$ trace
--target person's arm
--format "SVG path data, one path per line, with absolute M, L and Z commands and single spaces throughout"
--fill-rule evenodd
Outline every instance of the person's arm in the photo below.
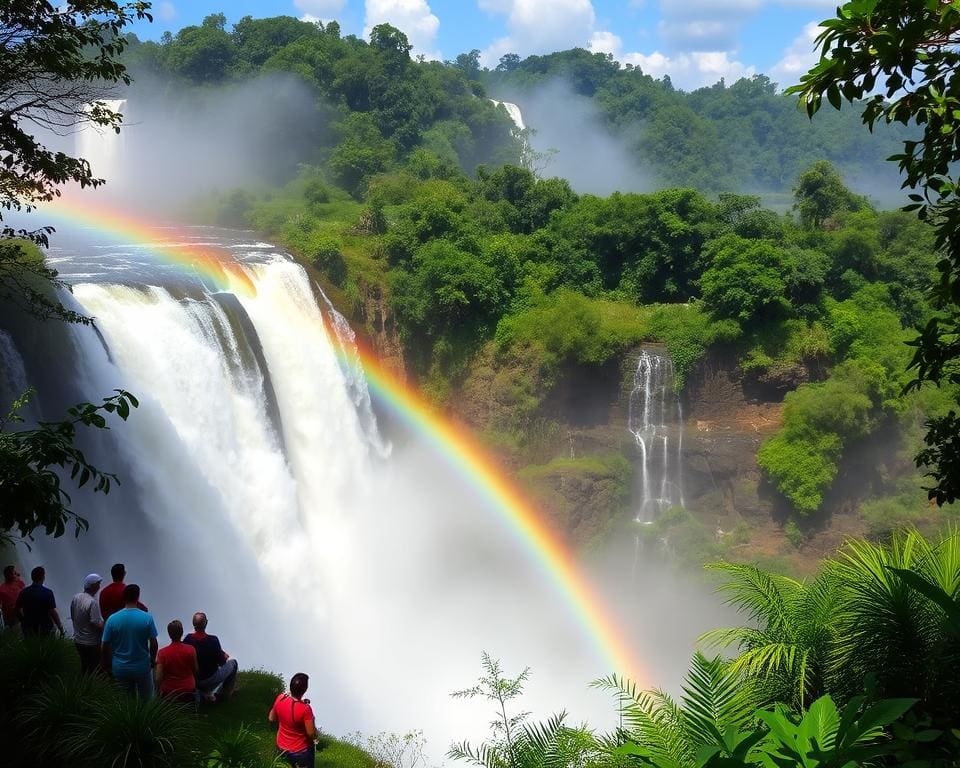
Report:
M 98 604 L 95 600 L 90 604 L 89 617 L 90 623 L 102 631 L 104 625 L 104 621 Z
M 156 663 L 155 675 L 155 679 L 157 687 L 160 687 L 163 679 L 164 673 L 164 667 L 162 662 L 158 660 Z
M 192 649 L 193 651 L 191 658 L 192 658 L 192 669 L 195 679 L 198 674 L 199 670 L 199 666 L 197 654 L 195 649 Z
M 54 607 L 49 609 L 49 615 L 51 619 L 61 635 L 66 634 L 57 609 Z
M 268 718 L 267 718 L 269 722 L 276 722 L 277 720 L 276 712 L 274 707 L 271 707 L 271 708 L 268 714 Z
M 110 673 L 112 669 L 112 651 L 110 643 L 105 639 L 101 645 L 101 663 L 102 667 L 106 672 Z
M 158 643 L 156 637 L 149 638 L 149 644 L 148 642 L 151 667 L 155 667 L 157 663 Z
M 303 723 L 304 725 L 305 731 L 308 738 L 315 741 L 317 738 L 317 732 L 314 721 L 311 716 L 311 719 L 304 719 Z

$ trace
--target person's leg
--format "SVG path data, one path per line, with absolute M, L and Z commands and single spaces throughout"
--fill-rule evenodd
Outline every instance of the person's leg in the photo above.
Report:
M 136 695 L 145 701 L 152 699 L 154 693 L 153 676 L 153 671 L 149 669 L 145 673 L 138 675 L 134 678 L 135 681 Z
M 113 678 L 115 682 L 127 695 L 132 696 L 136 695 L 137 691 L 136 678 L 131 676 L 114 674 Z
M 97 669 L 99 658 L 99 648 L 95 646 L 83 645 L 75 642 L 75 646 L 80 660 L 81 674 L 91 674 Z
M 222 686 L 219 695 L 222 698 L 228 698 L 232 695 L 236 682 L 238 671 L 238 663 L 236 659 L 230 658 L 220 669 L 224 676 Z

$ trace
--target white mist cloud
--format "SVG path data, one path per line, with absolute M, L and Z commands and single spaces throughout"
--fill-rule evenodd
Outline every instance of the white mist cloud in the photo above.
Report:
M 770 77 L 784 87 L 797 82 L 800 76 L 811 68 L 818 58 L 814 48 L 814 40 L 820 33 L 822 29 L 817 22 L 810 22 L 804 27 L 802 32 L 786 49 L 782 58 L 770 69 Z
M 173 20 L 177 15 L 177 11 L 175 5 L 171 2 L 160 2 L 156 7 L 155 13 L 159 20 L 167 22 Z
M 697 51 L 670 56 L 657 51 L 650 54 L 628 53 L 623 58 L 624 63 L 629 63 L 641 68 L 643 72 L 657 78 L 669 75 L 675 86 L 687 90 L 693 89 L 714 84 L 722 78 L 728 83 L 756 74 L 755 67 L 732 58 L 730 53 L 725 51 Z
M 368 37 L 373 27 L 381 23 L 389 23 L 404 32 L 413 46 L 414 55 L 422 54 L 429 59 L 441 59 L 440 52 L 433 48 L 440 24 L 439 18 L 433 13 L 427 0 L 366 0 L 364 35 Z
M 522 56 L 549 52 L 588 45 L 595 30 L 596 16 L 591 0 L 478 0 L 479 7 L 489 13 L 506 15 L 508 34 L 496 40 L 483 52 L 481 59 L 488 66 L 494 65 L 504 53 L 516 53 Z

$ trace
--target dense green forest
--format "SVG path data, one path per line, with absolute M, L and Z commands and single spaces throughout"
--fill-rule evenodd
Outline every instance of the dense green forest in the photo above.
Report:
M 333 123 L 333 134 L 321 135 L 320 125 L 305 127 L 317 131 L 315 150 L 329 159 L 335 182 L 356 194 L 367 176 L 392 168 L 419 150 L 471 173 L 480 163 L 496 164 L 519 160 L 517 143 L 511 140 L 509 119 L 483 96 L 523 102 L 551 83 L 562 82 L 573 94 L 590 99 L 611 134 L 626 143 L 640 165 L 651 172 L 653 186 L 689 186 L 705 191 L 788 193 L 800 171 L 819 159 L 831 160 L 847 177 L 876 191 L 878 177 L 891 188 L 885 199 L 893 198 L 897 175 L 881 161 L 898 150 L 904 131 L 880 126 L 873 136 L 861 130 L 859 116 L 852 110 L 832 113 L 813 123 L 764 75 L 685 93 L 674 88 L 667 77 L 657 80 L 630 65 L 622 66 L 609 55 L 577 49 L 523 59 L 508 53 L 492 71 L 480 68 L 477 50 L 446 63 L 416 59 L 404 34 L 384 24 L 374 30 L 369 42 L 350 36 L 342 37 L 336 21 L 323 26 L 286 17 L 267 19 L 244 18 L 229 31 L 219 13 L 160 41 L 133 44 L 126 55 L 133 75 L 163 75 L 179 88 L 222 86 L 265 74 L 289 72 L 304 80 L 322 100 L 317 123 Z
M 354 317 L 363 318 L 366 298 L 384 296 L 410 369 L 440 402 L 452 395 L 482 352 L 500 368 L 523 361 L 499 421 L 486 426 L 524 462 L 524 444 L 546 396 L 571 367 L 597 368 L 644 341 L 664 341 L 675 361 L 678 387 L 709 349 L 728 349 L 749 381 L 786 396 L 782 428 L 759 451 L 758 462 L 798 523 L 819 513 L 847 448 L 890 427 L 907 450 L 918 445 L 918 413 L 943 413 L 950 403 L 950 387 L 902 398 L 912 328 L 931 314 L 923 294 L 938 262 L 930 228 L 910 214 L 878 210 L 870 200 L 851 191 L 830 157 L 872 172 L 897 143 L 892 131 L 879 137 L 854 128 L 859 118 L 846 111 L 812 124 L 764 77 L 684 93 L 600 55 L 577 50 L 523 60 L 507 56 L 494 71 L 481 70 L 469 53 L 450 63 L 416 60 L 403 33 L 385 24 L 374 29 L 369 42 L 341 35 L 337 24 L 313 25 L 290 18 L 243 19 L 229 32 L 219 14 L 156 43 L 133 41 L 125 57 L 135 75 L 182 101 L 268 73 L 294 74 L 317 95 L 315 125 L 305 125 L 310 141 L 291 180 L 217 192 L 199 208 L 219 224 L 253 227 L 278 239 L 324 273 Z M 615 132 L 629 134 L 642 154 L 663 158 L 665 190 L 645 194 L 579 195 L 562 179 L 542 178 L 520 164 L 524 139 L 485 93 L 523 92 L 558 76 L 597 102 Z M 923 515 L 924 505 L 891 479 L 883 505 L 873 507 L 871 527 L 881 532 Z M 761 197 L 716 190 L 758 188 L 789 191 L 786 213 L 763 208 Z

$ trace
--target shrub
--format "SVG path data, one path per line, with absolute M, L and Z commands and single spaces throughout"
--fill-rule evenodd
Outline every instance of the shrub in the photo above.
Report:
M 345 260 L 340 248 L 340 243 L 332 238 L 320 238 L 311 245 L 309 256 L 314 266 L 319 270 L 325 273 L 330 280 L 337 286 L 342 286 L 346 280 L 347 268 Z
M 79 767 L 99 768 L 103 766 L 114 768 L 177 768 L 194 764 L 196 729 L 188 707 L 159 698 L 144 701 L 139 698 L 122 695 L 115 695 L 88 707 L 75 727 L 67 728 L 62 736 L 64 754 L 68 762 Z

